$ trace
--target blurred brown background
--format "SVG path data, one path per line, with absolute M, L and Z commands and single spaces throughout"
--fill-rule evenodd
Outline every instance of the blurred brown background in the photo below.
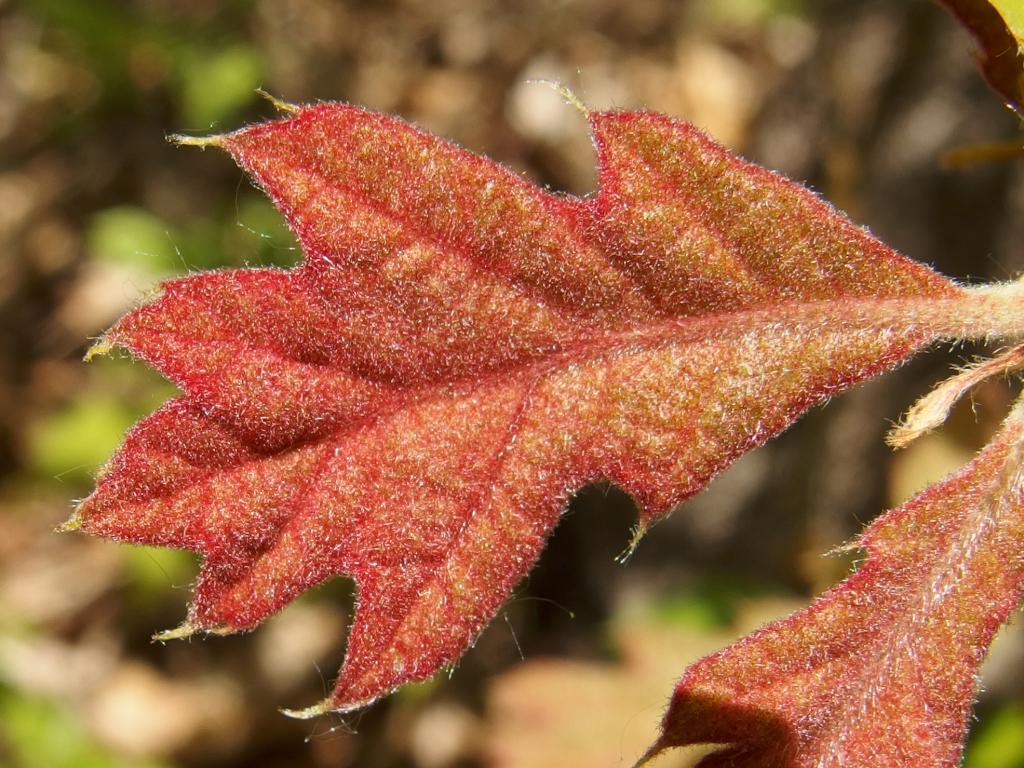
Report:
M 629 501 L 609 487 L 582 490 L 537 568 L 451 676 L 408 689 L 356 716 L 297 723 L 275 710 L 321 700 L 342 658 L 352 590 L 340 581 L 308 595 L 252 635 L 153 645 L 148 636 L 180 622 L 196 567 L 192 556 L 52 533 L 130 425 L 173 391 L 151 371 L 123 359 L 80 362 L 89 341 L 167 276 L 208 268 L 294 263 L 300 256 L 276 213 L 225 156 L 169 146 L 166 134 L 227 129 L 274 115 L 257 86 L 290 101 L 341 99 L 397 113 L 559 190 L 584 195 L 594 187 L 593 157 L 582 119 L 533 77 L 561 80 L 593 107 L 645 107 L 692 120 L 742 154 L 808 183 L 896 248 L 963 280 L 1004 279 L 1021 270 L 1024 170 L 1019 160 L 943 168 L 944 152 L 980 142 L 1020 139 L 1016 121 L 986 89 L 970 58 L 971 43 L 942 10 L 923 0 L 691 0 L 525 0 L 521 2 L 262 0 L 0 0 L 0 766 L 19 768 L 250 766 L 628 766 L 650 739 L 672 685 L 688 661 L 795 607 L 848 572 L 850 561 L 820 556 L 878 513 L 963 462 L 990 434 L 1010 399 L 1005 382 L 988 383 L 939 433 L 894 456 L 881 443 L 887 424 L 972 349 L 938 350 L 811 413 L 780 439 L 749 455 L 647 537 L 627 566 L 615 564 L 633 521 Z M 1012 628 L 992 652 L 968 768 L 1024 767 L 1023 645 Z M 694 758 L 679 752 L 658 764 L 687 765 Z

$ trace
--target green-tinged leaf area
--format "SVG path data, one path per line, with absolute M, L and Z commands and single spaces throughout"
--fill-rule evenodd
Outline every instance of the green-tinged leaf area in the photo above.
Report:
M 1024 570 L 1019 544 L 1024 538 L 1024 401 L 1019 402 L 994 440 L 962 471 L 933 486 L 870 525 L 858 541 L 868 557 L 856 573 L 801 612 L 766 627 L 689 667 L 676 689 L 652 755 L 668 747 L 704 743 L 730 745 L 701 761 L 700 768 L 874 768 L 878 766 L 958 767 L 980 664 L 998 628 L 1021 601 Z M 970 765 L 1007 765 L 979 746 Z M 1012 747 L 1000 739 L 1000 749 Z
M 187 621 L 173 636 L 249 629 L 314 585 L 343 574 L 355 580 L 359 603 L 342 670 L 330 698 L 302 715 L 361 707 L 405 683 L 425 679 L 459 659 L 534 563 L 572 493 L 587 482 L 609 478 L 636 499 L 641 531 L 700 489 L 735 458 L 781 431 L 814 403 L 898 363 L 935 339 L 1000 332 L 1010 317 L 1003 292 L 967 290 L 891 251 L 800 185 L 738 159 L 688 124 L 649 112 L 588 113 L 597 153 L 600 190 L 586 200 L 550 194 L 502 167 L 393 118 L 339 103 L 292 108 L 288 117 L 208 139 L 182 141 L 227 150 L 284 213 L 306 256 L 296 268 L 212 272 L 167 282 L 160 297 L 128 314 L 108 331 L 102 344 L 124 348 L 171 378 L 184 392 L 134 428 L 76 514 L 83 530 L 115 539 L 196 550 L 204 561 Z

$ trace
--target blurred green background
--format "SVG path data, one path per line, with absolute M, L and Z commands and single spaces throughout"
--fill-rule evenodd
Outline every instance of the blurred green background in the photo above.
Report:
M 274 115 L 256 88 L 293 102 L 340 99 L 400 114 L 558 190 L 584 195 L 595 186 L 591 146 L 578 114 L 532 78 L 562 80 L 593 107 L 646 107 L 692 120 L 738 152 L 808 183 L 897 248 L 962 280 L 1006 278 L 1022 268 L 1024 177 L 1020 161 L 943 167 L 943 154 L 965 145 L 1019 138 L 1015 120 L 985 88 L 970 58 L 971 43 L 943 11 L 923 0 L 827 1 L 525 0 L 521 2 L 262 0 L 0 0 L 0 593 L 0 767 L 9 768 L 252 766 L 627 766 L 650 740 L 673 682 L 687 662 L 805 601 L 849 572 L 850 562 L 821 556 L 880 511 L 962 463 L 989 435 L 1009 402 L 1005 383 L 985 384 L 942 431 L 894 457 L 880 441 L 889 422 L 972 349 L 940 350 L 815 410 L 781 438 L 748 456 L 649 535 L 626 567 L 614 563 L 633 524 L 629 500 L 610 488 L 581 491 L 535 572 L 449 678 L 413 687 L 357 716 L 296 723 L 275 710 L 319 701 L 340 663 L 353 595 L 343 581 L 306 596 L 252 635 L 153 645 L 149 635 L 180 622 L 196 569 L 193 556 L 52 533 L 130 425 L 174 391 L 158 375 L 123 358 L 80 362 L 90 340 L 167 277 L 210 268 L 293 264 L 300 256 L 280 217 L 224 155 L 168 145 L 166 135 L 224 130 Z M 1024 767 L 1024 641 L 1012 626 L 992 651 L 967 768 Z M 690 765 L 697 754 L 678 752 L 658 764 Z

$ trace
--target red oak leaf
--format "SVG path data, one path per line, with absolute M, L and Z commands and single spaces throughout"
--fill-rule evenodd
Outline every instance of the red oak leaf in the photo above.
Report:
M 975 690 L 977 670 L 997 629 L 1020 602 L 1024 585 L 1024 403 L 1021 399 L 992 443 L 960 472 L 873 522 L 858 541 L 869 557 L 855 574 L 792 617 L 772 624 L 691 666 L 678 684 L 652 755 L 668 747 L 700 743 L 732 744 L 700 762 L 701 768 L 875 768 L 879 766 L 953 768 L 958 765 Z
M 358 609 L 342 671 L 330 699 L 306 713 L 363 706 L 402 683 L 427 677 L 458 659 L 535 561 L 573 490 L 600 477 L 613 480 L 637 499 L 641 529 L 695 492 L 736 457 L 785 428 L 812 404 L 892 365 L 936 338 L 978 332 L 1000 314 L 999 292 L 968 291 L 889 250 L 799 185 L 737 159 L 685 123 L 649 113 L 590 113 L 598 156 L 601 192 L 588 200 L 548 194 L 503 168 L 392 118 L 337 103 L 294 108 L 287 118 L 197 142 L 226 149 L 273 199 L 301 240 L 306 260 L 292 271 L 260 269 L 202 274 L 166 283 L 161 296 L 118 321 L 99 346 L 120 346 L 168 375 L 185 393 L 136 426 L 76 514 L 83 529 L 112 538 L 194 549 L 205 559 L 183 633 L 249 629 L 315 584 L 344 573 L 357 582 Z

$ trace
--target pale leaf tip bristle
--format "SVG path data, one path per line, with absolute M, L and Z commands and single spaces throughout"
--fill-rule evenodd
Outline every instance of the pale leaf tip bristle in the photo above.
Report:
M 285 101 L 274 96 L 262 88 L 257 88 L 255 93 L 268 102 L 276 109 L 281 112 L 289 114 L 297 114 L 301 109 L 299 105 Z
M 865 550 L 866 546 L 863 541 L 861 536 L 857 536 L 850 540 L 834 546 L 825 553 L 825 557 L 838 557 Z
M 555 80 L 539 78 L 526 80 L 527 83 L 543 85 L 551 89 L 561 96 L 565 102 L 576 109 L 586 117 L 590 115 L 590 110 L 578 96 L 567 85 Z
M 640 542 L 646 534 L 648 527 L 645 523 L 640 523 L 633 529 L 633 534 L 627 546 L 615 559 L 616 563 L 623 564 L 628 562 L 636 550 Z
M 153 642 L 165 642 L 171 640 L 188 638 L 195 634 L 200 628 L 192 623 L 186 622 L 175 628 L 156 633 L 152 637 Z
M 334 710 L 334 707 L 328 698 L 316 704 L 302 709 L 293 709 L 283 708 L 279 709 L 280 713 L 288 717 L 296 719 L 311 719 L 328 713 Z
M 76 531 L 81 529 L 83 521 L 77 508 L 75 509 L 68 518 L 68 519 L 55 528 L 55 532 L 62 533 Z
M 228 134 L 215 134 L 207 136 L 191 136 L 183 134 L 172 134 L 167 137 L 168 141 L 179 146 L 195 146 L 204 149 L 209 146 L 218 147 L 223 147 Z
M 83 362 L 90 362 L 93 358 L 107 355 L 113 350 L 114 346 L 106 337 L 101 337 L 94 342 L 87 350 L 83 358 Z

